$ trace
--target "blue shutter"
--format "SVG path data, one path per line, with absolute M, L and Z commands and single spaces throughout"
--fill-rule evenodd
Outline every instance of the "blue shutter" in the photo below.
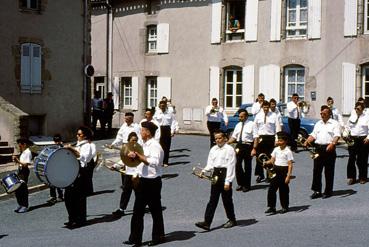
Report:
M 41 46 L 36 44 L 31 44 L 30 48 L 31 52 L 31 93 L 41 93 L 41 86 L 42 88 L 41 81 Z

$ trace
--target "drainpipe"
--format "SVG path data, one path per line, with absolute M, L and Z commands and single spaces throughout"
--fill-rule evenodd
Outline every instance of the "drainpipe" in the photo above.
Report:
M 107 11 L 107 75 L 108 79 L 106 87 L 105 94 L 112 91 L 113 78 L 112 77 L 113 68 L 112 57 L 113 37 L 112 39 L 113 33 L 113 8 L 109 0 L 106 1 Z
M 88 63 L 88 44 L 89 46 L 88 37 L 88 24 L 89 0 L 85 0 L 84 3 L 84 9 L 83 30 L 83 67 L 87 65 Z M 90 121 L 90 111 L 88 111 L 90 105 L 89 96 L 90 92 L 88 90 L 89 87 L 88 82 L 89 81 L 86 75 L 84 73 L 83 76 L 83 109 L 84 123 L 89 125 Z

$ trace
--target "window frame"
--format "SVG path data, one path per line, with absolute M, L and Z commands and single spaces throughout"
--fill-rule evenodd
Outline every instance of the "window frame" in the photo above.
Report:
M 299 39 L 306 38 L 308 34 L 308 10 L 309 12 L 308 5 L 308 0 L 306 0 L 307 4 L 307 6 L 302 8 L 300 2 L 305 0 L 295 0 L 296 2 L 295 15 L 295 22 L 290 22 L 289 20 L 290 16 L 289 13 L 290 11 L 289 4 L 291 0 L 287 0 L 286 3 L 286 16 L 285 33 L 286 39 Z M 302 9 L 306 9 L 306 17 L 307 17 L 306 21 L 304 21 L 305 25 L 301 25 L 301 22 L 302 23 L 300 14 Z M 290 35 L 288 31 L 295 31 L 295 35 Z M 305 30 L 305 34 L 300 34 L 300 31 L 302 31 Z M 295 26 L 290 26 L 290 23 L 295 23 Z
M 285 89 L 284 98 L 284 102 L 288 102 L 291 101 L 292 95 L 293 93 L 298 93 L 299 95 L 299 99 L 301 100 L 305 100 L 306 82 L 306 68 L 302 66 L 288 66 L 284 68 L 284 83 Z M 296 71 L 295 75 L 296 77 L 296 81 L 290 82 L 288 81 L 289 77 L 288 72 L 293 70 Z M 297 75 L 297 71 L 302 71 L 304 72 L 304 76 L 303 77 L 304 81 L 302 82 L 297 81 Z M 291 84 L 293 84 L 295 85 L 295 89 L 292 93 L 292 94 L 288 94 L 289 85 Z M 297 86 L 299 85 L 303 85 L 303 94 L 299 94 L 297 91 Z
M 147 96 L 147 101 L 146 103 L 148 108 L 155 107 L 158 105 L 158 86 L 157 77 L 148 77 L 146 78 Z M 151 82 L 154 84 L 154 87 L 152 87 Z M 153 104 L 151 104 L 151 101 L 153 101 Z
M 19 8 L 23 10 L 32 11 L 39 11 L 40 9 L 40 0 L 19 0 Z M 25 3 L 27 4 L 23 5 L 23 1 L 27 2 Z M 34 7 L 32 7 L 33 4 L 37 5 Z
M 366 65 L 362 65 L 362 76 L 361 74 L 362 80 L 361 78 L 362 82 L 362 86 L 363 84 L 362 91 L 362 97 L 366 99 L 369 98 L 369 64 L 364 64 Z M 366 82 L 365 77 L 365 73 L 368 73 L 368 79 Z M 368 94 L 367 94 L 364 92 L 368 91 Z M 368 87 L 368 90 L 365 89 Z
M 243 81 L 244 77 L 242 68 L 238 67 L 234 66 L 236 67 L 232 67 L 226 68 L 224 70 L 224 108 L 230 110 L 236 110 L 241 106 L 242 102 Z M 228 72 L 229 72 L 232 71 L 232 81 L 228 82 Z M 230 85 L 228 84 L 232 84 L 232 93 L 230 93 L 229 94 L 227 85 Z M 232 102 L 230 106 L 227 102 L 229 97 L 232 97 Z M 241 77 L 241 81 L 237 81 L 237 73 L 239 73 Z M 240 87 L 239 93 L 237 93 L 237 86 L 241 86 Z M 239 103 L 238 105 L 237 99 L 239 99 Z
M 121 89 L 121 106 L 124 108 L 131 108 L 133 105 L 133 88 L 132 77 L 121 77 L 121 83 L 120 81 Z M 128 94 L 126 93 L 128 90 Z
M 229 43 L 232 42 L 241 42 L 245 41 L 245 29 L 246 29 L 245 25 L 246 9 L 246 1 L 228 0 L 227 0 L 226 4 L 225 23 L 225 42 Z M 243 16 L 238 18 L 237 18 L 240 24 L 240 28 L 236 31 L 231 31 L 229 28 L 229 19 L 231 10 L 231 6 L 230 6 L 232 2 L 238 2 L 243 3 L 243 7 L 238 9 L 242 9 L 241 12 L 243 9 Z M 241 37 L 238 39 L 233 40 L 234 37 Z M 235 16 L 236 18 L 235 13 L 231 13 Z
M 364 3 L 364 29 L 363 33 L 365 34 L 369 34 L 369 0 L 365 0 Z
M 157 25 L 148 25 L 147 28 L 147 53 L 157 53 L 157 52 L 158 46 L 157 48 L 158 42 L 158 30 Z M 155 44 L 155 49 L 151 49 L 150 43 L 151 44 Z M 151 30 L 154 30 L 155 32 L 155 34 L 153 35 L 151 35 Z

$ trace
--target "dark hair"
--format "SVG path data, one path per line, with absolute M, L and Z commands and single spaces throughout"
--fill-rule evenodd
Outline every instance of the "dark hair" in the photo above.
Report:
M 127 112 L 126 111 L 125 116 L 130 116 L 134 117 L 134 114 L 131 112 Z
M 365 108 L 365 104 L 361 102 L 356 102 L 355 104 L 355 108 L 359 106 L 361 106 L 362 110 L 363 109 Z
M 223 138 L 224 137 L 227 138 L 227 137 L 226 133 L 218 129 L 219 130 L 215 130 L 214 132 L 214 136 L 218 134 L 221 134 Z
M 300 96 L 296 93 L 292 94 L 292 97 L 296 97 L 295 96 L 299 97 Z
M 134 137 L 138 138 L 138 136 L 136 132 L 131 132 L 128 136 L 127 141 L 129 142 L 132 137 Z
M 270 106 L 270 103 L 269 102 L 265 100 L 264 102 L 263 100 L 262 107 L 265 106 Z
M 212 98 L 212 101 L 218 101 L 217 98 Z
M 240 113 L 245 112 L 248 117 L 248 111 L 245 109 L 239 109 L 238 112 L 238 114 L 242 114 Z
M 364 98 L 363 97 L 359 97 L 357 101 L 364 101 Z
M 327 99 L 327 101 L 332 100 L 333 100 L 333 98 L 329 96 Z
M 113 96 L 113 93 L 112 92 L 108 92 L 107 95 L 108 96 Z
M 331 108 L 330 107 L 326 105 L 322 105 L 321 107 L 321 111 L 326 110 L 324 109 L 329 109 L 327 110 L 331 111 Z
M 85 139 L 90 140 L 92 140 L 93 134 L 93 132 L 89 127 L 85 126 L 80 126 L 78 129 L 79 131 L 80 129 L 85 137 Z
M 151 107 L 153 108 L 146 108 L 145 112 L 149 111 L 150 112 L 154 115 L 155 113 L 155 107 Z
M 145 121 L 141 123 L 141 126 L 144 128 L 148 129 L 151 135 L 151 136 L 155 136 L 155 133 L 158 128 L 158 126 L 153 123 L 148 121 Z
M 258 97 L 262 97 L 260 96 L 265 97 L 263 93 L 259 93 L 258 96 Z
M 22 144 L 31 145 L 34 143 L 27 138 L 23 137 L 22 137 L 16 140 L 17 144 Z
M 275 99 L 273 98 L 269 100 L 269 103 L 275 103 L 276 104 L 277 103 Z
M 289 140 L 289 136 L 286 132 L 282 131 L 280 131 L 275 134 L 277 134 L 277 138 L 282 140 L 287 141 Z
M 56 142 L 62 142 L 62 138 L 60 134 L 55 134 L 53 137 L 53 141 Z
M 167 104 L 167 101 L 164 100 L 160 100 L 159 102 L 159 106 L 161 104 Z

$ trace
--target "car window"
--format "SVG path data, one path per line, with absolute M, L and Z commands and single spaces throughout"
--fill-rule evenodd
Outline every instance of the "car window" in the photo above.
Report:
M 252 106 L 247 106 L 246 109 L 249 114 L 251 114 Z

